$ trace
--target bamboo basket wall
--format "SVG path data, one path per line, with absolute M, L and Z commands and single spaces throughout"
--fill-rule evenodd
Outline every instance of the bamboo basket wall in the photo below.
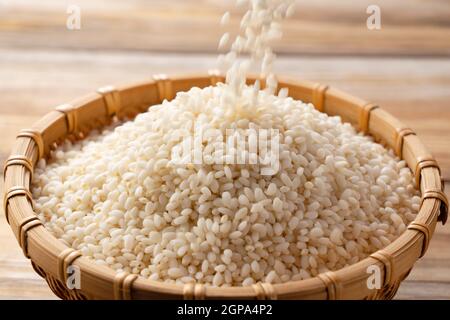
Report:
M 327 272 L 310 279 L 279 284 L 260 283 L 247 287 L 216 288 L 199 284 L 178 285 L 152 281 L 127 273 L 117 273 L 108 267 L 96 265 L 73 249 L 66 246 L 47 231 L 34 212 L 30 184 L 35 163 L 41 158 L 46 157 L 64 139 L 82 139 L 91 129 L 101 127 L 114 121 L 133 117 L 165 99 L 172 99 L 177 91 L 185 91 L 194 86 L 205 87 L 224 80 L 216 71 L 205 75 L 173 77 L 169 79 L 165 76 L 156 76 L 150 81 L 130 86 L 101 88 L 95 93 L 58 107 L 28 129 L 19 133 L 11 155 L 6 162 L 4 173 L 5 183 L 4 210 L 8 221 L 26 257 L 30 259 L 35 271 L 43 277 L 56 295 L 64 299 L 388 299 L 394 296 L 401 282 L 408 274 L 416 260 L 424 256 L 438 220 L 445 224 L 447 217 L 448 203 L 444 194 L 438 165 L 411 129 L 377 106 L 333 88 L 309 82 L 283 78 L 279 78 L 279 86 L 288 88 L 290 97 L 307 102 L 312 102 L 317 109 L 330 115 L 338 115 L 364 133 L 370 134 L 378 141 L 393 149 L 399 157 L 405 159 L 415 176 L 415 181 L 422 194 L 422 202 L 416 219 L 398 239 L 385 248 L 374 253 L 362 261 L 334 272 Z M 383 284 L 380 289 L 369 289 L 366 283 L 370 274 L 366 271 L 370 265 L 378 265 L 382 273 Z M 67 288 L 67 268 L 72 265 L 80 267 L 81 289 L 71 290 Z M 249 82 L 255 81 L 254 76 Z

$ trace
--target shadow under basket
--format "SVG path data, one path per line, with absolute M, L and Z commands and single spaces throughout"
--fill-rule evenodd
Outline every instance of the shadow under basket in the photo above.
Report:
M 444 194 L 438 165 L 412 130 L 378 106 L 324 85 L 279 77 L 279 88 L 288 88 L 291 98 L 313 103 L 317 109 L 330 115 L 337 115 L 360 131 L 373 136 L 376 140 L 393 149 L 399 157 L 405 160 L 415 177 L 415 181 L 422 194 L 420 210 L 416 218 L 402 235 L 391 244 L 353 265 L 309 279 L 278 284 L 258 283 L 252 286 L 220 288 L 196 284 L 177 285 L 148 280 L 129 273 L 116 273 L 113 269 L 95 264 L 75 250 L 66 246 L 47 231 L 33 210 L 33 201 L 30 189 L 30 183 L 35 165 L 40 158 L 49 156 L 50 151 L 65 139 L 81 139 L 92 129 L 102 127 L 116 120 L 129 119 L 166 99 L 171 100 L 178 91 L 186 91 L 195 86 L 200 88 L 213 85 L 224 80 L 216 71 L 209 74 L 168 78 L 164 75 L 156 76 L 147 82 L 117 88 L 111 87 L 100 88 L 97 92 L 58 107 L 28 129 L 19 133 L 11 155 L 6 162 L 4 173 L 5 183 L 4 210 L 8 221 L 26 257 L 30 259 L 36 272 L 43 277 L 56 295 L 64 299 L 388 299 L 393 298 L 401 282 L 408 274 L 416 260 L 423 256 L 434 232 L 437 221 L 446 222 L 448 203 Z M 381 273 L 381 288 L 368 289 L 367 280 L 371 275 L 369 267 L 377 265 Z M 73 266 L 80 271 L 80 289 L 68 289 L 68 266 Z M 255 81 L 254 77 L 247 80 L 250 84 Z

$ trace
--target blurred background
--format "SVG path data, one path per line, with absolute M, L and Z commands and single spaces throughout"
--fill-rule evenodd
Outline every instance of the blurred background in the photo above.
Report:
M 226 31 L 236 32 L 243 9 L 235 7 L 235 1 L 225 0 L 39 0 L 0 0 L 0 160 L 2 164 L 9 154 L 16 135 L 20 129 L 26 128 L 56 106 L 108 84 L 118 84 L 149 79 L 156 73 L 205 72 L 209 69 L 216 68 L 217 46 L 220 36 Z M 449 197 L 450 181 L 450 2 L 446 0 L 297 0 L 296 14 L 283 23 L 283 38 L 273 45 L 279 57 L 275 64 L 275 72 L 328 84 L 370 101 L 378 103 L 416 131 L 440 164 Z M 450 298 L 450 222 L 445 228 L 439 225 L 425 257 L 419 261 L 409 277 L 401 286 L 397 298 L 414 299 Z M 0 211 L 0 299 L 55 298 L 24 257 L 3 215 Z M 381 30 L 369 30 L 366 20 L 372 15 L 366 11 L 369 5 L 379 6 L 381 15 Z M 80 10 L 80 29 L 68 30 L 67 23 Z M 224 11 L 231 11 L 231 24 L 225 28 L 218 25 Z

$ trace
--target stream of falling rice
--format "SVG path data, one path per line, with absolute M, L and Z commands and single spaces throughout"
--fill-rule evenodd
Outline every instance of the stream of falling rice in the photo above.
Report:
M 222 101 L 235 115 L 243 111 L 239 109 L 252 106 L 243 106 L 239 102 L 248 75 L 251 69 L 255 68 L 261 79 L 265 79 L 265 89 L 268 93 L 275 94 L 278 84 L 272 69 L 275 59 L 275 55 L 270 44 L 273 40 L 279 39 L 282 35 L 281 28 L 281 22 L 287 17 L 291 16 L 294 11 L 295 0 L 236 0 L 239 7 L 245 6 L 247 9 L 240 22 L 240 31 L 230 46 L 230 50 L 227 54 L 219 56 L 219 64 L 221 69 L 225 71 L 227 84 Z M 227 47 L 231 37 L 227 31 L 221 38 L 219 42 L 219 49 Z M 226 11 L 221 20 L 221 25 L 227 25 L 230 19 L 230 13 Z M 258 79 L 253 86 L 256 99 L 261 86 Z

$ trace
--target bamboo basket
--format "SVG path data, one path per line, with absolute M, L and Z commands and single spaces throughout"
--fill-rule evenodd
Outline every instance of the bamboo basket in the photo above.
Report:
M 199 284 L 177 285 L 147 280 L 132 274 L 116 272 L 108 267 L 96 265 L 73 249 L 66 246 L 47 231 L 33 211 L 33 200 L 30 191 L 30 182 L 35 164 L 40 158 L 45 157 L 64 139 L 81 139 L 92 129 L 106 125 L 116 120 L 130 118 L 165 99 L 172 99 L 177 91 L 185 91 L 194 86 L 205 87 L 224 80 L 218 72 L 203 75 L 174 77 L 170 79 L 163 75 L 154 77 L 150 81 L 129 86 L 100 88 L 97 92 L 58 107 L 28 129 L 19 133 L 11 155 L 6 162 L 4 173 L 5 183 L 4 210 L 8 221 L 26 257 L 30 259 L 35 271 L 44 278 L 57 296 L 64 299 L 388 299 L 393 298 L 402 280 L 407 276 L 416 260 L 424 255 L 438 220 L 445 224 L 447 217 L 448 203 L 444 194 L 438 165 L 413 131 L 388 113 L 375 105 L 330 87 L 305 81 L 283 78 L 279 78 L 279 86 L 288 88 L 290 97 L 307 102 L 312 102 L 317 109 L 330 115 L 338 115 L 364 133 L 371 134 L 376 140 L 393 149 L 399 157 L 405 159 L 415 176 L 415 181 L 421 192 L 422 202 L 417 217 L 397 240 L 358 263 L 333 272 L 327 272 L 310 279 L 279 284 L 258 283 L 248 287 L 216 288 Z M 367 285 L 368 267 L 376 264 L 381 270 L 382 288 L 370 290 Z M 77 266 L 80 271 L 81 289 L 67 289 L 67 268 L 72 265 Z M 256 81 L 254 77 L 247 82 Z

